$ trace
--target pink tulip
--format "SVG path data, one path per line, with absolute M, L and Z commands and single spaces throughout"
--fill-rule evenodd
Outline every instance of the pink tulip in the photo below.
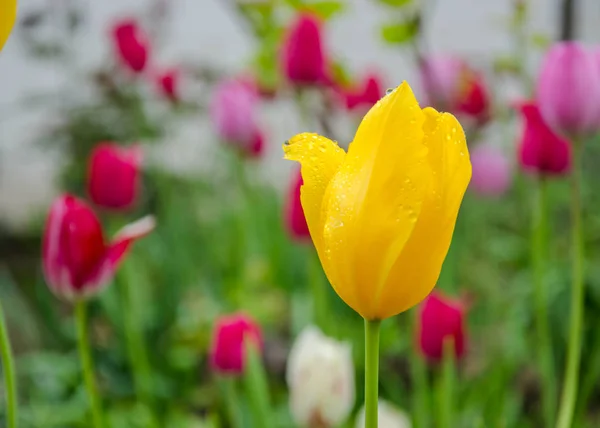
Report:
M 133 242 L 151 232 L 154 227 L 154 218 L 148 216 L 126 226 L 118 232 L 111 243 L 106 243 L 100 223 L 93 211 L 83 201 L 67 194 L 56 199 L 51 208 L 47 218 L 43 240 L 42 257 L 44 274 L 49 287 L 55 295 L 69 301 L 84 299 L 96 294 L 111 281 L 120 263 Z
M 300 199 L 301 189 L 303 182 L 302 176 L 299 169 L 294 173 L 287 197 L 285 212 L 285 222 L 289 235 L 293 238 L 299 240 L 310 240 L 310 234 Z
M 158 74 L 156 78 L 157 82 L 157 87 L 160 94 L 164 97 L 170 101 L 175 103 L 179 101 L 179 93 L 178 89 L 179 77 L 179 71 L 176 69 L 170 69 Z
M 132 207 L 137 200 L 140 186 L 140 168 L 142 160 L 142 154 L 141 147 L 137 145 L 126 147 L 122 147 L 110 142 L 104 142 L 95 147 L 89 160 L 88 169 L 88 194 L 95 205 L 103 208 L 117 210 L 126 210 Z
M 594 55 L 578 42 L 560 42 L 553 45 L 544 58 L 537 82 L 537 102 L 544 120 L 553 130 L 564 135 L 578 137 L 598 131 L 600 127 L 600 73 L 594 59 Z
M 421 79 L 425 93 L 425 97 L 427 104 L 442 110 L 464 115 L 475 119 L 480 125 L 489 119 L 490 111 L 490 98 L 488 89 L 481 74 L 472 69 L 465 61 L 457 57 L 446 55 L 439 55 L 427 58 L 422 61 L 420 68 Z
M 260 349 L 262 348 L 262 334 L 259 325 L 252 320 L 249 316 L 239 313 L 219 318 L 215 324 L 210 355 L 212 366 L 218 373 L 240 375 L 243 371 L 245 366 L 246 354 L 246 349 L 249 340 Z
M 300 13 L 290 27 L 286 38 L 283 45 L 282 58 L 284 74 L 291 83 L 302 85 L 312 85 L 325 83 L 326 79 L 326 60 L 322 40 L 322 23 L 320 19 L 314 15 L 309 13 Z
M 434 292 L 422 303 L 419 316 L 419 325 L 418 336 L 420 349 L 423 355 L 432 362 L 440 361 L 443 357 L 444 353 L 444 342 L 452 341 L 457 359 L 464 355 L 466 344 L 466 335 L 464 319 L 465 317 L 465 311 L 461 302 L 444 297 L 441 293 Z
M 364 80 L 359 87 L 343 91 L 342 92 L 347 109 L 350 110 L 361 109 L 366 111 L 370 108 L 385 95 L 385 90 L 379 76 L 370 73 Z
M 536 103 L 532 102 L 527 102 L 518 106 L 520 112 L 524 121 L 523 131 L 519 144 L 519 160 L 523 169 L 543 175 L 561 175 L 569 172 L 571 164 L 571 146 L 567 140 L 559 136 L 546 124 Z
M 216 87 L 210 105 L 210 115 L 213 126 L 219 138 L 226 142 L 236 146 L 245 148 L 252 144 L 255 139 L 258 132 L 257 118 L 258 100 L 258 96 L 253 87 L 246 82 L 233 79 L 221 81 Z
M 143 72 L 148 61 L 149 51 L 149 42 L 142 29 L 134 19 L 124 19 L 114 24 L 112 33 L 116 52 L 122 64 L 137 74 Z
M 512 178 L 512 174 L 510 162 L 502 151 L 492 146 L 486 145 L 479 145 L 471 150 L 472 176 L 470 186 L 473 191 L 482 196 L 496 197 L 505 193 L 511 184 Z

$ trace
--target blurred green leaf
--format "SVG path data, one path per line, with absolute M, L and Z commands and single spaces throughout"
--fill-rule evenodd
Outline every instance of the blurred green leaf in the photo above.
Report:
M 303 10 L 308 10 L 313 12 L 322 18 L 326 20 L 331 18 L 345 9 L 345 3 L 338 1 L 320 1 L 310 3 L 303 6 Z
M 402 7 L 407 5 L 411 3 L 413 0 L 376 0 L 379 2 L 386 5 L 394 7 Z
M 420 28 L 420 19 L 416 17 L 403 23 L 391 24 L 384 25 L 382 28 L 382 37 L 387 43 L 394 44 L 404 44 L 413 40 L 418 33 Z

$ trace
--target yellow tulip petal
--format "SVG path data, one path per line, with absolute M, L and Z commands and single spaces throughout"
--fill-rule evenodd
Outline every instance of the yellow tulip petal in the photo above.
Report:
M 421 205 L 430 184 L 432 172 L 427 159 L 427 149 L 423 144 L 423 125 L 425 118 L 408 84 L 404 83 L 375 105 L 367 114 L 360 125 L 355 138 L 340 169 L 332 179 L 325 198 L 327 202 L 324 234 L 325 264 L 333 274 L 329 278 L 335 290 L 346 303 L 364 317 L 370 319 L 381 318 L 375 303 L 377 295 L 381 293 L 387 275 L 411 234 L 421 211 Z
M 301 165 L 301 172 L 303 179 L 303 185 L 301 189 L 301 201 L 304 213 L 312 239 L 321 260 L 323 260 L 323 236 L 324 224 L 322 204 L 326 189 L 334 175 L 338 170 L 345 156 L 345 151 L 334 142 L 322 136 L 312 133 L 302 133 L 290 139 L 283 147 L 285 159 L 298 161 Z
M 16 0 L 0 0 L 0 50 L 1 50 L 9 36 L 15 22 L 17 9 L 17 4 Z
M 456 118 L 448 113 L 439 113 L 430 107 L 423 110 L 426 118 L 424 126 L 425 132 L 424 144 L 429 147 L 428 160 L 434 172 L 433 186 L 423 204 L 420 216 L 415 227 L 400 256 L 389 273 L 388 277 L 379 301 L 382 318 L 390 317 L 415 305 L 428 295 L 437 281 L 443 261 L 449 248 L 459 208 L 471 176 L 471 167 L 464 132 Z

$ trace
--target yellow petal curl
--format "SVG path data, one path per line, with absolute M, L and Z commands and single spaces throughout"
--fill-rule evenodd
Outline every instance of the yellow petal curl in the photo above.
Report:
M 315 134 L 301 134 L 291 139 L 284 149 L 286 158 L 301 162 L 304 182 L 301 191 L 301 200 L 308 226 L 325 272 L 338 295 L 359 314 L 368 319 L 383 319 L 410 308 L 427 295 L 434 286 L 449 246 L 459 205 L 470 178 L 470 165 L 463 132 L 455 118 L 448 114 L 440 114 L 434 110 L 420 108 L 408 84 L 404 83 L 374 106 L 363 119 L 347 155 L 332 141 Z
M 2 49 L 14 25 L 16 17 L 17 5 L 16 0 L 0 0 L 0 50 Z

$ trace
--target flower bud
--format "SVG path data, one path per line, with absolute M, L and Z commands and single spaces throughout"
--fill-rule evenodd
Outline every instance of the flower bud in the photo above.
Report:
M 523 130 L 519 143 L 519 160 L 521 165 L 524 170 L 529 171 L 543 175 L 561 175 L 566 173 L 570 170 L 571 162 L 571 146 L 568 141 L 554 132 L 545 122 L 536 103 L 532 102 L 526 102 L 518 106 L 524 122 Z
M 175 103 L 179 101 L 180 99 L 178 88 L 179 86 L 179 70 L 172 68 L 164 71 L 158 74 L 156 78 L 157 87 L 159 94 L 168 100 Z
M 466 336 L 464 322 L 464 310 L 462 305 L 459 301 L 450 299 L 445 297 L 440 293 L 434 292 L 426 298 L 420 308 L 418 337 L 421 352 L 429 360 L 435 362 L 443 359 L 444 347 L 444 343 L 449 341 L 453 342 L 455 353 L 457 358 L 461 358 L 465 351 Z
M 108 142 L 104 142 L 95 147 L 90 157 L 88 167 L 88 193 L 94 204 L 105 209 L 120 210 L 127 210 L 135 204 L 138 198 L 140 183 L 140 170 L 142 159 L 142 151 L 139 145 L 124 147 Z
M 545 122 L 555 131 L 568 136 L 580 136 L 598 131 L 600 127 L 600 74 L 592 53 L 581 44 L 577 42 L 559 42 L 552 46 L 546 54 L 541 67 L 536 88 L 537 102 Z
M 290 236 L 295 239 L 301 240 L 310 239 L 310 235 L 300 198 L 301 187 L 303 183 L 301 174 L 299 169 L 294 173 L 287 197 L 285 212 L 285 223 Z
M 49 287 L 57 296 L 70 301 L 86 298 L 97 293 L 111 281 L 119 264 L 134 241 L 148 234 L 155 227 L 154 218 L 148 216 L 126 226 L 118 232 L 111 243 L 106 243 L 100 223 L 93 211 L 83 201 L 67 194 L 56 199 L 51 208 L 46 223 L 43 240 L 42 255 L 44 276 Z
M 369 74 L 359 87 L 344 91 L 343 94 L 347 110 L 363 109 L 366 111 L 370 108 L 385 95 L 385 92 L 380 77 L 374 74 Z
M 290 407 L 292 415 L 297 425 L 304 427 L 337 427 L 347 418 L 353 406 L 355 397 L 354 370 L 350 344 L 338 342 L 324 335 L 318 328 L 311 326 L 303 330 L 294 343 L 289 355 L 286 376 L 287 382 L 290 392 Z
M 411 428 L 412 426 L 409 416 L 403 411 L 396 408 L 386 401 L 384 400 L 379 400 L 378 405 L 378 428 Z M 356 428 L 365 428 L 365 409 L 363 405 L 356 418 Z
M 244 151 L 255 143 L 258 132 L 256 112 L 258 107 L 258 98 L 257 94 L 253 88 L 245 82 L 233 79 L 221 81 L 216 87 L 210 105 L 210 115 L 213 126 L 219 138 L 225 142 L 234 146 L 240 148 Z
M 283 63 L 284 74 L 290 82 L 300 85 L 310 85 L 321 84 L 326 81 L 326 62 L 322 40 L 322 24 L 319 18 L 312 14 L 308 13 L 301 13 L 295 20 L 290 27 L 286 38 L 283 45 L 282 59 Z
M 480 145 L 471 150 L 472 176 L 470 184 L 470 188 L 478 194 L 482 196 L 495 197 L 500 196 L 506 192 L 510 186 L 512 179 L 512 174 L 510 162 L 501 150 L 491 145 Z
M 142 29 L 134 19 L 123 19 L 114 25 L 112 34 L 116 52 L 122 64 L 135 73 L 140 73 L 144 71 L 148 60 L 149 52 L 149 43 L 147 38 Z
M 211 363 L 212 367 L 218 372 L 222 374 L 231 374 L 238 375 L 242 374 L 245 366 L 247 340 L 252 341 L 259 349 L 262 348 L 262 334 L 259 325 L 251 318 L 244 314 L 239 313 L 228 316 L 224 316 L 218 319 L 215 324 L 213 334 L 213 340 L 210 353 Z

